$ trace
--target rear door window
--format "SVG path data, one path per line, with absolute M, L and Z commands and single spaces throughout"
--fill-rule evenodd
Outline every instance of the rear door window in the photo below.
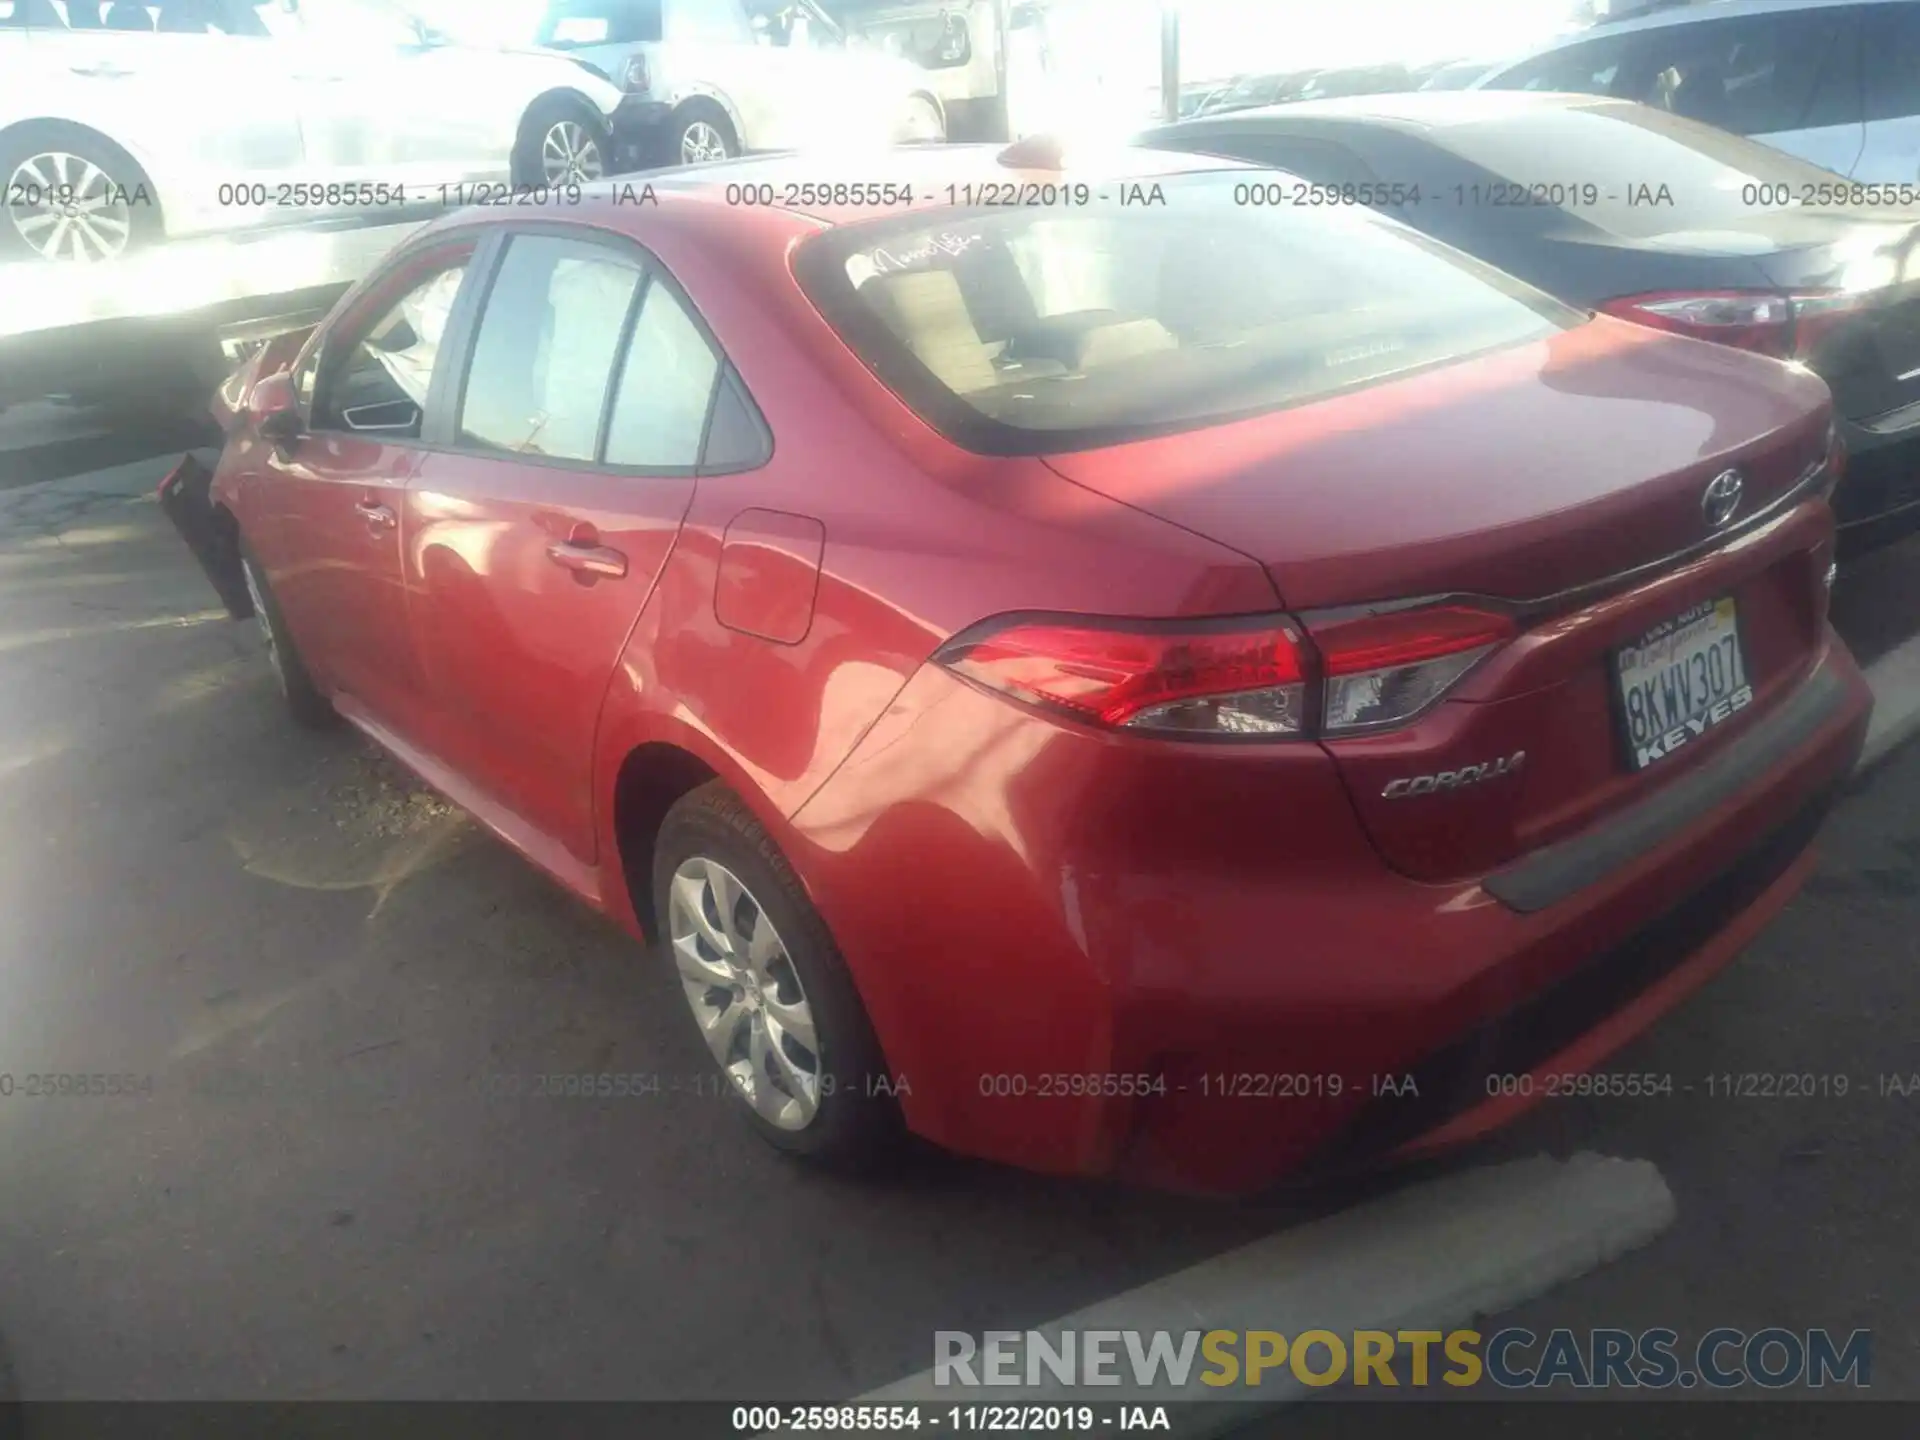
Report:
M 1609 92 L 1743 135 L 1770 134 L 1856 123 L 1861 119 L 1857 16 L 1851 7 L 1816 8 L 1654 28 L 1643 33 L 1631 73 Z
M 607 394 L 627 314 L 643 276 L 638 267 L 604 246 L 558 236 L 527 234 L 512 237 L 485 300 L 459 412 L 458 441 L 466 447 L 574 462 L 592 462 L 596 455 Z
M 1160 180 L 1165 206 L 1098 204 L 1069 212 L 963 212 L 845 226 L 805 242 L 795 264 L 810 296 L 883 382 L 957 443 L 985 453 L 1038 453 L 1098 446 L 1252 415 L 1552 333 L 1586 318 L 1464 255 L 1350 206 L 1251 208 L 1234 202 L 1235 186 L 1261 173 L 1237 168 Z

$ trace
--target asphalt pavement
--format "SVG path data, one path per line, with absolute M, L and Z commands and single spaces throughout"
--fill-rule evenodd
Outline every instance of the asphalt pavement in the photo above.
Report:
M 25 1398 L 585 1398 L 846 1399 L 926 1368 L 935 1330 L 1025 1329 L 1337 1209 L 1355 1196 L 1317 1194 L 1224 1205 L 1051 1180 L 923 1153 L 882 1179 L 836 1179 L 775 1156 L 701 1086 L 707 1063 L 662 966 L 346 732 L 314 738 L 287 725 L 252 628 L 227 621 L 150 497 L 164 458 L 93 471 L 98 446 L 77 426 L 0 477 L 0 1083 L 0 1335 Z M 1908 748 L 1847 797 L 1827 827 L 1815 881 L 1737 964 L 1608 1067 L 1674 1077 L 1660 1099 L 1560 1100 L 1438 1171 L 1577 1150 L 1654 1161 L 1672 1188 L 1678 1219 L 1652 1245 L 1495 1319 L 1530 1325 L 1872 1329 L 1875 1395 L 1920 1398 L 1920 1262 L 1912 1244 L 1920 1161 L 1920 748 Z M 1920 545 L 1909 542 L 1840 584 L 1835 611 L 1871 654 L 1904 640 L 1887 607 L 1920 618 Z M 609 1073 L 661 1076 L 660 1091 L 622 1100 L 514 1097 L 516 1076 Z M 1729 1098 L 1712 1076 L 1828 1076 L 1805 1098 Z M 117 1076 L 120 1095 L 26 1095 L 28 1076 Z

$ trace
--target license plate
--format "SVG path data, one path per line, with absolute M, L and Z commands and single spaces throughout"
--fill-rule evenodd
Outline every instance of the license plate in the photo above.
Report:
M 1730 597 L 1701 603 L 1614 652 L 1615 685 L 1623 738 L 1630 767 L 1636 772 L 1671 756 L 1748 707 L 1754 701 L 1739 634 L 1735 601 Z

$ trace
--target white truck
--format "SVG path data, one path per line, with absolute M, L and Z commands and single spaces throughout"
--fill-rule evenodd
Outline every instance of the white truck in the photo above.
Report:
M 925 70 L 946 114 L 948 139 L 1001 142 L 1043 130 L 1126 131 L 1161 118 L 1163 7 L 1159 0 L 822 0 L 823 5 L 849 33 L 911 61 Z

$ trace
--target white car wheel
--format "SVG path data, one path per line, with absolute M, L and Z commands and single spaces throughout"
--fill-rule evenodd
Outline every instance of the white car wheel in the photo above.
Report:
M 542 173 L 549 185 L 581 184 L 601 178 L 607 171 L 601 140 L 577 119 L 561 119 L 550 125 L 541 141 L 540 152 Z
M 5 218 L 0 224 L 0 250 L 49 261 L 87 263 L 118 259 L 145 238 L 155 218 L 144 178 L 122 157 L 107 153 L 107 148 L 63 141 L 33 146 L 0 171 L 4 178 Z

